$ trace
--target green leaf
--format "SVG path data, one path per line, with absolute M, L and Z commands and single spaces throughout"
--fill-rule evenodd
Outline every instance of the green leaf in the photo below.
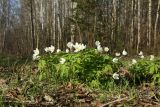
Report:
M 38 68 L 41 70 L 46 67 L 46 61 L 44 60 L 40 60 L 38 64 Z
M 41 81 L 43 76 L 42 72 L 39 76 L 38 80 L 39 78 L 39 81 Z
M 154 64 L 152 64 L 149 69 L 149 71 L 152 75 L 153 74 L 157 73 L 158 69 L 158 67 Z
M 60 73 L 61 71 L 60 76 L 61 78 L 65 77 L 69 77 L 69 74 L 68 67 L 64 65 L 61 66 L 61 70 Z

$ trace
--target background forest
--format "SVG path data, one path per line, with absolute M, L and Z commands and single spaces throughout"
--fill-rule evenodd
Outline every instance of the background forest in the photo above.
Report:
M 160 0 L 0 0 L 0 106 L 5 107 L 57 107 L 139 107 L 160 107 L 160 15 Z
M 80 42 L 85 44 L 89 47 L 94 47 L 94 41 L 99 40 L 103 46 L 108 46 L 111 50 L 111 52 L 119 51 L 125 48 L 130 54 L 138 52 L 142 50 L 143 51 L 149 54 L 153 53 L 158 54 L 160 47 L 160 20 L 159 16 L 160 12 L 160 0 L 0 0 L 0 53 L 7 53 L 19 55 L 26 55 L 31 54 L 36 47 L 42 49 L 47 46 L 53 45 L 57 48 L 64 50 L 66 47 L 66 43 L 70 41 L 75 42 Z

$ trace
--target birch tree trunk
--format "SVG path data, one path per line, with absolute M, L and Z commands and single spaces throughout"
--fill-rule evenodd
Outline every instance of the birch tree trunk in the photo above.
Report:
M 116 17 L 116 0 L 113 0 L 112 3 L 113 8 L 112 15 L 112 29 L 111 34 L 112 48 L 116 47 L 115 46 L 115 42 L 114 44 L 115 40 L 115 31 Z M 113 45 L 114 45 L 114 46 L 113 47 Z
M 130 41 L 130 45 L 133 49 L 133 45 L 134 35 L 134 0 L 132 0 L 131 13 L 132 11 L 131 15 L 131 19 L 132 17 L 131 22 L 131 32 L 130 35 L 131 33 Z
M 56 23 L 56 18 L 55 14 L 56 8 L 55 0 L 52 0 L 52 5 L 53 11 L 52 15 L 53 13 L 53 20 L 52 24 L 53 28 L 53 42 L 55 47 L 56 43 L 56 35 L 55 37 L 56 33 L 56 29 L 55 24 L 56 26 L 55 21 Z
M 31 30 L 32 44 L 32 49 L 35 49 L 35 37 L 34 33 L 35 29 L 34 31 L 34 25 L 33 12 L 33 2 L 34 1 L 30 0 L 30 14 L 31 26 Z
M 154 50 L 156 48 L 157 42 L 157 28 L 159 16 L 160 6 L 160 0 L 158 0 L 158 5 L 157 10 L 156 19 L 154 27 Z
M 152 19 L 151 15 L 152 9 L 152 2 L 153 1 L 149 0 L 149 2 L 148 9 L 149 7 L 148 14 L 148 38 L 147 36 L 148 40 L 147 44 L 150 49 L 151 46 L 151 33 L 152 21 L 151 23 Z
M 138 20 L 138 28 L 137 41 L 137 54 L 139 52 L 140 40 L 140 34 L 141 36 L 140 31 L 141 26 L 140 28 L 141 24 L 141 9 L 140 11 L 141 7 L 140 4 L 141 6 L 141 0 L 137 0 L 138 4 L 138 18 L 137 16 Z

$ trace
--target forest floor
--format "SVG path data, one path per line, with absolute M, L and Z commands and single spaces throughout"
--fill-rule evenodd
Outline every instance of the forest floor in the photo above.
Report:
M 142 83 L 138 85 L 134 86 L 122 86 L 124 85 L 115 86 L 112 88 L 107 90 L 91 88 L 84 84 L 81 84 L 72 82 L 60 83 L 62 84 L 57 83 L 57 84 L 51 80 L 46 80 L 40 81 L 37 77 L 39 71 L 38 70 L 34 63 L 29 61 L 30 60 L 15 60 L 17 59 L 10 60 L 8 56 L 7 58 L 1 58 L 0 65 L 0 105 L 6 107 L 8 106 L 13 107 L 22 106 L 33 107 L 54 107 L 52 106 L 59 107 L 109 107 L 107 106 L 114 107 L 116 106 L 121 107 L 160 107 L 160 86 L 150 83 Z

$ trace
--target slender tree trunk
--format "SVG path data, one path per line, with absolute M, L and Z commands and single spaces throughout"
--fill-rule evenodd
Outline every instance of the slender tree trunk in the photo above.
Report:
M 52 24 L 53 28 L 53 42 L 55 46 L 56 44 L 56 35 L 55 37 L 56 33 L 56 29 L 55 25 L 57 24 L 55 24 L 56 18 L 55 14 L 56 12 L 56 7 L 55 0 L 52 1 L 53 3 L 52 7 L 53 5 L 52 9 L 53 7 L 53 14 L 52 12 L 53 16 L 53 24 L 52 22 L 53 26 Z
M 150 21 L 152 21 L 151 17 L 152 7 L 152 2 L 153 1 L 149 0 L 149 2 L 148 9 L 149 7 L 148 14 L 148 40 L 147 44 L 150 49 L 151 46 L 151 32 L 152 22 Z
M 34 33 L 35 29 L 34 31 L 34 25 L 33 12 L 33 0 L 30 0 L 30 13 L 31 25 L 31 29 L 32 43 L 32 49 L 35 49 L 35 37 Z
M 95 41 L 96 32 L 97 22 L 97 16 L 95 11 L 94 21 L 93 32 L 93 39 L 95 39 L 91 41 Z M 93 45 L 93 44 L 92 43 L 92 45 Z
M 160 6 L 160 0 L 158 0 L 158 5 L 157 10 L 156 19 L 154 27 L 154 49 L 156 49 L 157 41 L 157 28 L 159 16 Z
M 59 11 L 59 5 L 60 5 L 58 1 L 59 0 L 56 0 L 57 10 L 57 18 L 58 32 L 58 48 L 60 48 L 62 37 L 62 32 L 60 20 L 60 11 L 59 13 L 60 9 Z
M 132 11 L 131 15 L 131 19 L 132 17 L 131 22 L 131 32 L 130 43 L 130 47 L 133 48 L 133 46 L 134 42 L 133 44 L 134 36 L 134 0 L 132 0 L 131 13 Z
M 116 0 L 113 0 L 112 3 L 113 8 L 112 15 L 112 29 L 111 34 L 112 48 L 116 47 L 115 46 L 115 42 L 114 44 L 115 40 L 115 31 L 116 27 L 115 29 L 116 23 Z M 113 45 L 114 45 L 114 46 L 113 47 Z
M 141 29 L 140 30 L 141 26 L 140 28 L 141 24 L 140 26 L 141 22 L 141 9 L 140 11 L 141 7 L 140 4 L 141 6 L 141 0 L 137 0 L 138 2 L 138 28 L 137 41 L 137 53 L 139 52 L 140 40 L 141 33 L 140 35 L 141 32 L 140 31 Z

